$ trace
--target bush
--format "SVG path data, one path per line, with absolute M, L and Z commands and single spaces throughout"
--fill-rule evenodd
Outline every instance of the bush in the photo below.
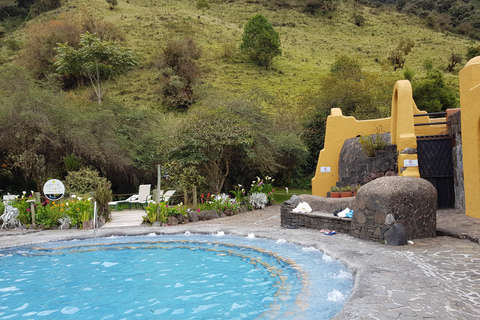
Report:
M 196 7 L 198 9 L 210 9 L 210 5 L 208 1 L 209 0 L 197 0 Z
M 268 68 L 273 58 L 281 54 L 280 46 L 281 46 L 279 35 L 265 17 L 261 15 L 256 15 L 249 20 L 244 29 L 243 41 L 240 47 L 241 51 L 247 55 L 250 59 L 259 65 Z
M 467 48 L 467 52 L 466 57 L 467 61 L 468 61 L 477 56 L 480 56 L 480 46 L 472 46 Z
M 365 19 L 363 15 L 355 12 L 353 15 L 353 20 L 354 24 L 360 27 L 364 25 L 365 23 Z
M 100 177 L 97 171 L 86 168 L 73 172 L 69 172 L 65 179 L 66 179 L 66 192 L 70 194 L 74 194 L 78 196 L 88 196 L 92 193 L 96 191 L 99 186 L 103 186 L 107 183 L 107 179 L 103 177 Z
M 158 61 L 157 66 L 160 70 L 162 76 L 161 85 L 161 90 L 162 94 L 166 100 L 168 106 L 176 108 L 185 108 L 192 104 L 195 100 L 195 95 L 193 91 L 193 86 L 200 75 L 199 67 L 195 61 L 199 59 L 201 55 L 201 51 L 197 46 L 193 39 L 187 38 L 187 39 L 176 41 L 172 41 L 168 43 Z

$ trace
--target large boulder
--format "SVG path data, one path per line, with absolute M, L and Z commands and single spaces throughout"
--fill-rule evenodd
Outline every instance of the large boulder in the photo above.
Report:
M 435 237 L 436 233 L 436 214 L 437 192 L 434 186 L 426 180 L 421 178 L 405 177 L 387 177 L 379 178 L 361 187 L 357 193 L 355 200 L 351 231 L 353 235 L 360 238 L 381 241 L 385 240 L 385 232 L 392 227 L 391 224 L 394 221 L 402 225 L 407 239 L 411 239 L 431 237 Z M 393 215 L 393 219 L 389 215 Z

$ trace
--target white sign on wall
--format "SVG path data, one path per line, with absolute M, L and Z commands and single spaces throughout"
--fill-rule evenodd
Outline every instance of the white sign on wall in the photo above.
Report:
M 418 160 L 416 159 L 414 160 L 404 160 L 404 167 L 418 167 Z
M 331 167 L 323 167 L 322 165 L 321 170 L 321 172 L 326 173 L 331 172 Z
M 43 191 L 46 198 L 53 201 L 58 200 L 62 198 L 65 192 L 65 188 L 63 183 L 59 180 L 55 179 L 50 179 L 52 180 L 49 180 L 44 184 Z

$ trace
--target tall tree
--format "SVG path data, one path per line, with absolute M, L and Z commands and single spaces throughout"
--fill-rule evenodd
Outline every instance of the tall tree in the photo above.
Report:
M 123 47 L 110 41 L 103 41 L 97 38 L 96 34 L 90 34 L 88 31 L 84 34 L 80 35 L 81 39 L 79 45 L 81 47 L 77 50 L 67 44 L 60 44 L 56 49 L 58 53 L 54 64 L 57 68 L 57 72 L 67 75 L 70 74 L 77 76 L 84 76 L 89 79 L 93 87 L 98 100 L 98 104 L 101 104 L 105 91 L 105 86 L 102 86 L 102 81 L 107 81 L 113 77 L 123 73 L 140 65 L 141 59 L 140 55 L 131 49 Z
M 264 16 L 259 14 L 250 19 L 244 28 L 243 41 L 240 48 L 243 53 L 247 54 L 250 59 L 260 65 L 265 67 L 269 66 L 273 58 L 281 54 L 281 50 L 280 48 L 281 44 L 278 32 L 275 31 L 273 27 Z

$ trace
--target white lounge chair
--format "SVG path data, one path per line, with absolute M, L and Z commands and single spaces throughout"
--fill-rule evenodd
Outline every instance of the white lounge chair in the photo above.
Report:
M 173 195 L 176 191 L 177 190 L 169 190 L 163 195 L 162 199 L 163 198 L 162 200 L 168 203 L 169 200 Z
M 135 200 L 125 202 L 130 204 L 130 206 L 139 204 L 141 207 L 145 207 L 146 206 L 149 199 L 151 187 L 150 183 L 149 185 L 140 185 L 139 187 L 139 191 L 138 198 Z
M 133 195 L 128 198 L 124 200 L 114 201 L 108 203 L 109 206 L 115 206 L 115 210 L 118 211 L 118 205 L 124 203 L 130 203 L 130 202 L 138 200 L 139 195 Z M 131 208 L 131 204 L 129 204 L 130 209 Z

